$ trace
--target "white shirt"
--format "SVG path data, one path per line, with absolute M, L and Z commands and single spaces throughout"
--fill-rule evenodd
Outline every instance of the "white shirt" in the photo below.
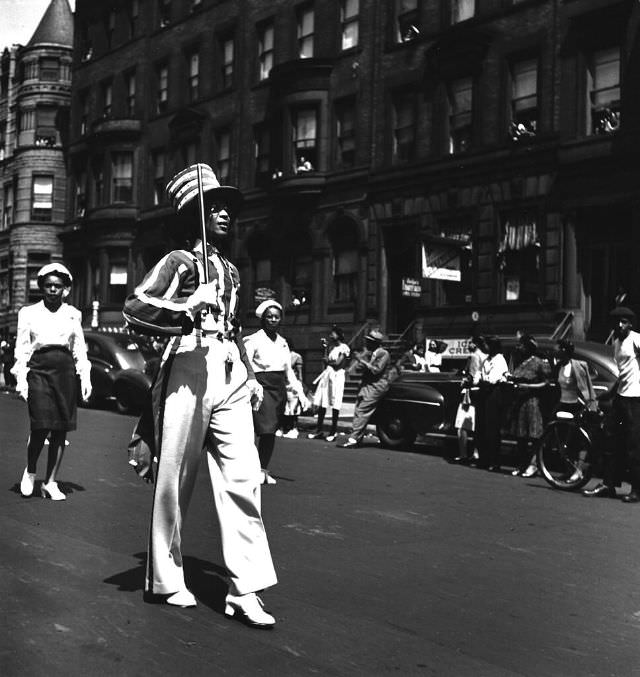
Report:
M 291 355 L 289 347 L 285 339 L 279 334 L 277 334 L 275 340 L 271 340 L 268 336 L 263 329 L 243 338 L 247 354 L 255 371 L 291 371 Z
M 75 361 L 76 371 L 82 380 L 90 380 L 91 365 L 87 357 L 87 351 L 81 324 L 81 312 L 73 306 L 63 302 L 56 312 L 51 312 L 45 305 L 43 300 L 38 303 L 21 308 L 18 314 L 17 334 L 15 352 L 15 364 L 11 371 L 18 380 L 25 378 L 28 371 L 27 364 L 35 351 L 46 346 L 63 346 L 69 348 Z
M 480 380 L 487 383 L 495 384 L 506 380 L 506 377 L 509 371 L 508 366 L 504 357 L 501 353 L 499 353 L 492 357 L 487 357 L 483 363 L 481 369 L 481 373 Z
M 350 350 L 348 345 L 344 343 L 341 343 L 331 348 L 327 356 L 327 361 L 329 365 L 335 365 L 340 363 L 343 358 L 348 358 L 350 355 Z M 340 368 L 344 368 L 345 364 Z
M 614 355 L 619 371 L 619 378 L 617 394 L 626 397 L 640 397 L 640 366 L 639 362 L 640 354 L 640 333 L 634 331 L 630 331 L 627 337 L 621 341 L 619 338 L 614 341 Z

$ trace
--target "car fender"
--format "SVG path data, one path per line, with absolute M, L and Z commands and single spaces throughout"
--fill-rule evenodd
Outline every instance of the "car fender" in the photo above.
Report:
M 150 389 L 152 384 L 151 378 L 145 373 L 136 369 L 127 369 L 118 373 L 114 381 L 114 393 L 119 407 L 122 411 L 133 412 L 140 412 Z
M 407 380 L 398 379 L 394 382 L 377 407 L 375 420 L 379 421 L 390 415 L 401 417 L 406 425 L 417 432 L 426 432 L 442 424 L 445 407 L 445 400 L 443 394 L 434 387 L 423 382 L 417 383 Z

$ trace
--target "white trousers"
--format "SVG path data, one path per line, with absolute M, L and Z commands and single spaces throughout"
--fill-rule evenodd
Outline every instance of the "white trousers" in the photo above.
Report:
M 245 594 L 274 585 L 277 581 L 261 516 L 260 494 L 261 474 L 259 459 L 255 445 L 246 369 L 240 360 L 236 343 L 211 337 L 184 336 L 174 339 L 173 354 L 165 360 L 154 388 L 154 405 L 164 394 L 165 406 L 160 435 L 160 456 L 154 495 L 146 576 L 146 590 L 158 594 L 170 594 L 185 588 L 181 546 L 181 529 L 192 494 L 201 457 L 206 453 L 220 529 L 224 562 L 230 578 L 232 593 Z M 225 365 L 228 355 L 234 361 L 229 375 Z

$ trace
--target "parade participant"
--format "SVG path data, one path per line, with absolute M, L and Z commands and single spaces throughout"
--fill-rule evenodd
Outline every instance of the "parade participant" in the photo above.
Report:
M 287 386 L 290 386 L 298 397 L 304 397 L 302 386 L 293 372 L 291 365 L 291 355 L 287 342 L 278 332 L 282 319 L 282 305 L 271 298 L 262 302 L 256 309 L 255 314 L 261 321 L 261 329 L 244 338 L 246 352 L 257 380 L 263 388 L 264 396 L 261 406 L 252 413 L 255 433 L 258 438 L 258 449 L 262 473 L 262 481 L 266 484 L 276 484 L 276 480 L 267 471 L 273 454 L 275 443 L 275 434 L 286 407 Z
M 375 410 L 379 401 L 387 391 L 390 385 L 393 371 L 393 376 L 397 375 L 395 370 L 391 369 L 389 352 L 382 347 L 383 335 L 379 330 L 374 329 L 365 336 L 365 350 L 363 354 L 359 354 L 354 357 L 362 368 L 362 374 L 361 385 L 356 400 L 351 433 L 346 442 L 336 445 L 342 448 L 356 448 L 361 446 L 368 422 Z
M 186 608 L 197 604 L 184 579 L 181 530 L 205 448 L 221 536 L 223 557 L 230 581 L 224 612 L 256 627 L 268 628 L 276 624 L 273 616 L 265 612 L 257 592 L 277 583 L 260 510 L 260 466 L 254 442 L 251 409 L 260 403 L 262 389 L 255 379 L 237 331 L 239 272 L 219 249 L 228 239 L 243 196 L 235 187 L 221 186 L 209 165 L 193 165 L 173 177 L 167 186 L 167 195 L 178 216 L 179 233 L 194 246 L 191 250 L 173 250 L 162 258 L 125 302 L 124 315 L 131 324 L 157 334 L 172 334 L 152 392 L 159 460 L 152 510 L 144 599 Z
M 616 488 L 621 485 L 623 471 L 628 468 L 631 491 L 621 499 L 629 503 L 640 503 L 640 333 L 633 331 L 636 316 L 632 309 L 624 306 L 618 306 L 611 311 L 610 315 L 614 323 L 614 357 L 620 373 L 614 389 L 612 408 L 606 422 L 608 437 L 604 458 L 603 481 L 592 489 L 583 490 L 583 495 L 591 497 L 616 497 Z
M 332 409 L 332 419 L 330 433 L 326 438 L 328 442 L 334 441 L 338 434 L 338 422 L 343 400 L 346 375 L 345 370 L 346 364 L 350 355 L 350 348 L 344 341 L 344 334 L 341 328 L 334 325 L 329 334 L 329 342 L 322 338 L 324 369 L 314 382 L 316 389 L 313 398 L 313 403 L 317 408 L 316 430 L 308 435 L 309 439 L 324 438 L 323 424 L 327 409 Z
M 41 268 L 37 275 L 37 284 L 44 298 L 36 304 L 23 307 L 18 313 L 17 336 L 13 373 L 16 379 L 16 391 L 28 404 L 31 430 L 27 447 L 27 465 L 20 484 L 20 491 L 23 496 L 33 495 L 38 458 L 49 435 L 49 446 L 46 479 L 41 488 L 42 496 L 58 501 L 67 499 L 56 482 L 64 452 L 67 432 L 76 429 L 77 397 L 76 373 L 80 378 L 82 400 L 87 400 L 91 393 L 91 365 L 88 359 L 79 310 L 63 301 L 69 294 L 73 278 L 70 272 L 62 263 L 50 263 Z
M 291 439 L 296 439 L 299 437 L 298 422 L 298 416 L 310 405 L 306 396 L 302 400 L 293 386 L 287 386 L 286 393 L 286 402 L 284 414 L 282 418 L 282 428 L 276 432 L 276 436 L 281 436 Z M 291 339 L 287 339 L 291 357 L 291 368 L 298 381 L 303 384 L 303 368 L 304 364 L 302 355 L 296 351 Z

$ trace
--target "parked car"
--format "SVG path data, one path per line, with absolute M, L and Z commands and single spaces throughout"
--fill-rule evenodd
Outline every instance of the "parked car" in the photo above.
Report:
M 461 397 L 461 379 L 465 361 L 460 359 L 460 367 L 444 372 L 428 373 L 405 371 L 395 380 L 377 408 L 373 421 L 376 425 L 381 444 L 388 448 L 397 449 L 410 447 L 418 434 L 438 431 L 446 433 L 453 432 L 456 411 Z M 613 386 L 618 374 L 611 346 L 590 342 L 575 342 L 575 358 L 587 362 L 597 396 L 601 396 Z M 557 342 L 550 339 L 538 339 L 540 352 L 551 359 Z M 517 339 L 505 339 L 502 344 L 507 362 L 512 365 Z M 549 389 L 542 407 L 548 411 L 552 409 L 554 398 L 554 389 Z
M 123 413 L 139 413 L 152 382 L 149 372 L 151 353 L 146 351 L 145 344 L 128 334 L 85 330 L 84 334 L 87 346 L 88 357 L 91 363 L 92 396 L 86 406 L 95 406 L 114 400 L 118 410 Z

